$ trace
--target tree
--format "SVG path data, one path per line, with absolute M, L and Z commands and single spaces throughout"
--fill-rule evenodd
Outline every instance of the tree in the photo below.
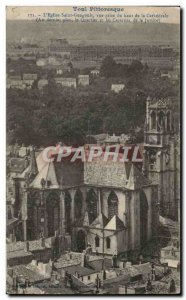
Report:
M 103 61 L 102 64 L 100 71 L 101 75 L 107 77 L 107 78 L 112 77 L 116 74 L 115 73 L 116 63 L 112 57 L 108 56 L 106 56 Z

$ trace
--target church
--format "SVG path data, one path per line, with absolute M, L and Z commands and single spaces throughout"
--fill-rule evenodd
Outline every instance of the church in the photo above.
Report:
M 15 206 L 20 215 L 22 227 L 22 240 L 36 240 L 42 237 L 46 238 L 58 235 L 64 239 L 63 250 L 69 250 L 81 252 L 90 244 L 93 253 L 110 255 L 138 251 L 151 239 L 157 228 L 159 212 L 172 216 L 176 214 L 176 208 L 179 201 L 179 192 L 175 187 L 179 185 L 177 175 L 174 132 L 171 111 L 166 101 L 162 100 L 154 100 L 147 98 L 147 105 L 145 131 L 145 139 L 143 155 L 143 169 L 131 161 L 125 162 L 104 161 L 100 159 L 91 162 L 85 161 L 71 162 L 67 159 L 60 162 L 56 160 L 48 162 L 43 160 L 42 151 L 36 155 L 33 147 L 30 153 L 30 162 L 22 173 L 14 177 L 15 187 Z
M 147 177 L 145 177 L 135 164 L 130 162 L 125 163 L 108 161 L 106 162 L 101 161 L 72 163 L 68 161 L 59 162 L 44 162 L 42 158 L 42 152 L 36 157 L 32 148 L 30 164 L 21 175 L 15 178 L 16 198 L 15 202 L 20 209 L 20 213 L 22 221 L 22 235 L 24 240 L 36 240 L 42 237 L 51 237 L 57 234 L 64 237 L 65 241 L 65 249 L 81 252 L 90 244 L 93 252 L 111 255 L 138 249 L 149 240 L 150 240 L 157 225 L 158 201 L 157 184 L 152 184 Z

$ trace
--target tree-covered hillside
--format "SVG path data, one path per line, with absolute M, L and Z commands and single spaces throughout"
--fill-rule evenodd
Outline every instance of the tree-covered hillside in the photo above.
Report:
M 84 143 L 87 133 L 92 134 L 96 134 L 104 132 L 119 134 L 124 133 L 134 132 L 135 128 L 140 127 L 143 129 L 145 118 L 145 109 L 146 99 L 148 95 L 160 97 L 175 96 L 179 96 L 179 85 L 173 85 L 169 79 L 162 78 L 146 65 L 144 67 L 140 62 L 135 61 L 129 66 L 116 64 L 112 58 L 108 57 L 103 62 L 101 69 L 101 77 L 91 82 L 90 86 L 74 89 L 57 86 L 51 78 L 49 81 L 49 85 L 45 87 L 42 94 L 38 89 L 36 83 L 32 90 L 21 90 L 11 89 L 7 90 L 7 142 L 10 144 L 17 142 L 26 144 L 24 145 L 33 144 L 40 146 L 50 145 L 59 141 L 63 141 L 68 144 L 80 144 Z M 111 92 L 111 84 L 114 82 L 125 84 L 125 89 L 118 94 Z M 143 139 L 142 135 L 137 139 Z

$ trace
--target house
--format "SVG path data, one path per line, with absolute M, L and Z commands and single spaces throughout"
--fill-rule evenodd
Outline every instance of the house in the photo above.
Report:
M 90 73 L 93 78 L 95 78 L 99 76 L 100 75 L 100 71 L 97 69 L 93 69 L 95 70 L 91 70 Z
M 53 248 L 52 240 L 50 238 L 45 241 L 44 237 L 39 240 L 23 242 L 18 242 L 8 243 L 7 246 L 7 261 L 9 266 L 13 266 L 22 264 L 26 264 L 30 263 L 34 259 L 37 261 L 43 262 L 47 263 L 53 256 L 52 252 Z
M 55 80 L 56 84 L 58 84 L 64 87 L 72 87 L 76 88 L 77 86 L 76 82 L 76 78 L 70 78 L 56 77 Z
M 125 86 L 125 84 L 112 84 L 111 87 L 111 91 L 116 92 L 114 93 L 118 93 L 123 90 L 124 90 Z
M 105 145 L 111 145 L 122 144 L 124 145 L 128 143 L 131 143 L 132 139 L 132 137 L 128 134 L 129 135 L 125 134 L 120 134 L 122 135 L 118 136 L 113 133 L 112 135 L 107 134 L 105 139 L 104 141 Z
M 9 88 L 15 89 L 19 89 L 23 90 L 27 88 L 26 84 L 22 81 L 24 80 L 11 79 L 7 79 L 7 83 L 6 85 L 7 89 L 11 89 Z
M 37 80 L 38 75 L 35 73 L 31 74 L 23 74 L 23 80 L 24 80 L 28 81 L 26 80 L 30 81 L 28 80 L 33 81 Z
M 179 247 L 173 245 L 169 245 L 161 249 L 161 254 L 160 259 L 161 263 L 167 263 L 169 267 L 174 268 L 178 268 L 178 267 L 180 264 L 180 251 Z
M 78 85 L 81 86 L 88 86 L 89 84 L 89 75 L 78 75 Z
M 40 79 L 38 82 L 38 89 L 41 90 L 47 85 L 48 85 L 48 80 L 46 79 Z

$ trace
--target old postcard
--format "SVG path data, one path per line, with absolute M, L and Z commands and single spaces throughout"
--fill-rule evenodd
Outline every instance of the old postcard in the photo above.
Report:
M 6 290 L 7 294 L 94 295 L 162 295 L 181 294 L 180 223 L 180 63 L 180 7 L 139 6 L 135 7 L 94 6 L 54 7 L 48 6 L 6 7 L 7 18 L 6 23 L 6 82 L 7 126 L 7 191 L 6 212 L 7 286 Z

